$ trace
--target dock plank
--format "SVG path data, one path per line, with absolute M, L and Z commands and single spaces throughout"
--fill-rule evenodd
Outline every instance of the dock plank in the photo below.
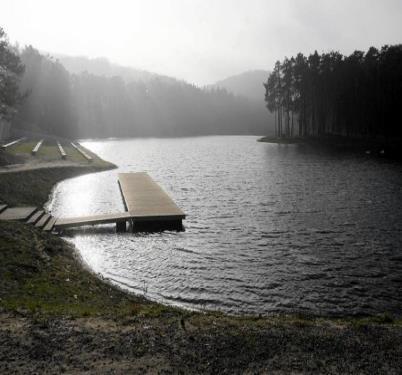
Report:
M 145 172 L 138 172 L 134 173 L 119 173 L 118 180 L 126 210 L 132 214 L 135 221 L 168 220 L 180 220 L 185 218 L 185 214 L 159 185 Z
M 119 213 L 105 214 L 85 216 L 81 217 L 61 218 L 57 219 L 55 223 L 55 228 L 58 229 L 77 227 L 87 225 L 105 224 L 112 223 L 123 222 L 132 219 L 132 215 L 127 212 L 122 212 L 124 213 Z
M 4 211 L 0 213 L 0 220 L 15 221 L 25 221 L 38 209 L 35 207 L 14 207 L 12 208 L 8 208 Z
M 39 219 L 43 216 L 44 212 L 43 210 L 40 210 L 36 212 L 28 219 L 27 224 L 36 224 Z
M 44 228 L 51 217 L 50 214 L 46 213 L 36 222 L 35 227 L 42 228 Z
M 54 227 L 55 224 L 57 220 L 57 218 L 53 217 L 51 217 L 45 226 L 44 225 L 43 231 L 47 232 L 51 232 Z

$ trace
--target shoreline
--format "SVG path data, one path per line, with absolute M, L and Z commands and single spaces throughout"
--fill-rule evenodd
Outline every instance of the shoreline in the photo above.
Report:
M 66 241 L 51 234 L 47 234 L 25 224 L 0 222 L 0 271 L 4 276 L 0 282 L 0 350 L 3 354 L 0 359 L 0 371 L 10 370 L 16 366 L 27 372 L 46 370 L 51 372 L 70 371 L 132 371 L 136 372 L 157 371 L 176 372 L 181 371 L 194 373 L 260 371 L 298 372 L 323 371 L 333 367 L 339 374 L 358 370 L 362 372 L 398 370 L 402 365 L 402 319 L 394 319 L 390 316 L 330 318 L 304 315 L 274 314 L 262 317 L 250 316 L 231 316 L 216 312 L 197 312 L 160 304 L 126 291 L 99 277 L 80 260 L 78 251 Z M 0 174 L 0 195 L 17 204 L 44 205 L 56 183 L 78 175 L 111 169 L 113 165 L 107 167 L 89 166 L 38 169 Z M 29 191 L 21 180 L 29 180 Z M 332 352 L 334 344 L 340 349 L 337 353 Z M 48 340 L 55 340 L 56 344 L 49 347 Z M 379 352 L 379 342 L 383 346 Z
M 402 139 L 372 138 L 361 138 L 341 136 L 331 135 L 322 135 L 324 136 L 297 137 L 287 137 L 265 136 L 258 139 L 258 142 L 286 145 L 292 145 L 309 146 L 316 150 L 323 150 L 342 153 L 353 153 L 371 157 L 377 157 L 391 160 L 402 161 Z

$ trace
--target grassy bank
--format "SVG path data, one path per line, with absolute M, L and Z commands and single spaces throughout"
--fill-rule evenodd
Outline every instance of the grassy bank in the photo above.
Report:
M 0 159 L 3 163 L 3 169 L 0 168 L 0 201 L 6 202 L 9 206 L 26 205 L 34 205 L 41 206 L 45 204 L 49 197 L 50 193 L 55 185 L 62 180 L 84 174 L 98 172 L 115 168 L 115 165 L 103 160 L 85 148 L 85 151 L 92 156 L 93 161 L 89 162 L 73 147 L 66 145 L 63 146 L 68 156 L 66 160 L 61 160 L 60 154 L 57 145 L 53 142 L 49 144 L 45 143 L 40 149 L 36 156 L 31 156 L 31 150 L 35 146 L 36 142 L 29 141 L 18 144 L 5 152 L 0 152 Z M 4 166 L 5 163 L 14 165 L 7 167 Z
M 65 241 L 58 237 L 22 223 L 0 222 L 0 273 L 2 277 L 0 283 L 0 306 L 4 311 L 46 316 L 68 316 L 72 317 L 93 316 L 113 317 L 137 314 L 142 315 L 161 313 L 165 310 L 162 305 L 152 304 L 142 298 L 130 295 L 103 281 L 83 266 L 75 249 Z M 41 207 L 46 203 L 55 185 L 62 180 L 84 174 L 104 171 L 116 167 L 111 163 L 105 161 L 85 148 L 85 151 L 92 156 L 93 161 L 89 162 L 72 147 L 64 146 L 69 159 L 60 163 L 60 155 L 56 144 L 44 144 L 35 157 L 30 153 L 36 142 L 24 142 L 3 153 L 4 159 L 12 159 L 34 168 L 22 171 L 12 169 L 8 172 L 0 173 L 0 200 L 11 206 L 31 205 Z M 51 167 L 53 162 L 58 162 L 55 167 Z
M 88 173 L 101 171 L 109 168 L 101 168 L 91 165 L 86 167 L 75 166 L 48 168 L 25 171 L 20 172 L 4 173 L 0 174 L 0 199 L 11 206 L 32 205 L 41 206 L 45 204 L 53 187 L 59 182 L 65 179 Z
M 341 373 L 397 373 L 402 366 L 402 322 L 388 317 L 329 319 L 316 317 L 279 315 L 261 318 L 251 317 L 232 317 L 217 313 L 196 313 L 157 304 L 140 297 L 128 294 L 102 280 L 83 266 L 74 248 L 60 238 L 20 223 L 0 222 L 0 372 L 15 370 L 22 372 L 50 372 L 143 373 L 151 371 L 169 373 L 258 373 L 265 372 L 288 373 L 292 372 Z M 9 204 L 41 205 L 46 201 L 55 183 L 75 175 L 103 170 L 113 166 L 100 163 L 90 165 L 41 169 L 0 174 L 0 197 Z

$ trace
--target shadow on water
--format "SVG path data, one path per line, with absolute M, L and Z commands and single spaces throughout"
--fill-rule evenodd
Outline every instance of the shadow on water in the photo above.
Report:
M 185 225 L 181 224 L 157 225 L 159 224 L 136 225 L 135 228 L 131 228 L 129 224 L 126 231 L 120 231 L 116 230 L 116 226 L 108 224 L 107 225 L 89 226 L 85 226 L 76 228 L 64 229 L 60 234 L 66 237 L 72 238 L 76 235 L 136 235 L 153 234 L 167 232 L 185 232 Z

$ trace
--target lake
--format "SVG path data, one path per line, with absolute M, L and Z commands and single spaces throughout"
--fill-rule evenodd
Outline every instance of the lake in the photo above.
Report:
M 402 169 L 400 164 L 363 155 L 334 153 L 314 150 L 307 146 L 258 143 L 255 136 L 212 136 L 206 137 L 159 139 L 92 140 L 81 143 L 103 158 L 118 165 L 118 169 L 69 179 L 57 185 L 47 207 L 55 214 L 62 217 L 124 211 L 117 180 L 117 172 L 146 171 L 160 184 L 187 215 L 184 232 L 140 233 L 115 233 L 112 225 L 94 228 L 71 230 L 64 236 L 77 247 L 84 261 L 96 272 L 124 288 L 157 301 L 193 309 L 212 309 L 234 314 L 267 314 L 275 312 L 299 312 L 330 315 L 376 314 L 386 312 L 400 316 L 402 308 Z

